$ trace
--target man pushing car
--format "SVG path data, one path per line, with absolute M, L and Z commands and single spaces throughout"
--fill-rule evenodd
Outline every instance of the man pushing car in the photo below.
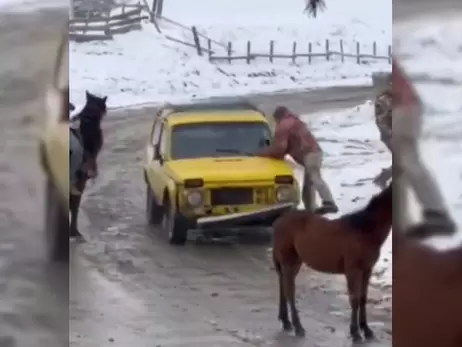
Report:
M 273 116 L 276 123 L 275 135 L 272 144 L 259 155 L 282 160 L 288 154 L 300 165 L 304 168 L 304 182 L 302 190 L 302 199 L 307 210 L 313 210 L 318 214 L 334 213 L 338 212 L 338 208 L 334 201 L 330 188 L 324 180 L 321 173 L 321 168 L 323 160 L 323 152 L 317 141 L 305 123 L 283 106 L 278 106 L 274 112 Z M 315 191 L 319 192 L 322 202 L 322 206 L 315 209 Z

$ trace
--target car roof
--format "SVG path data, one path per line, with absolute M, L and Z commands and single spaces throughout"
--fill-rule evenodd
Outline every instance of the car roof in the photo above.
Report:
M 211 101 L 205 102 L 175 105 L 169 104 L 165 105 L 161 108 L 159 113 L 160 117 L 166 120 L 170 125 L 194 123 L 221 122 L 268 122 L 263 112 L 258 109 L 255 105 L 244 101 L 223 102 Z
M 239 100 L 235 101 L 210 101 L 190 103 L 180 104 L 168 104 L 161 108 L 165 108 L 171 110 L 171 113 L 201 112 L 216 111 L 253 111 L 262 113 L 256 106 L 249 102 L 244 100 Z
M 240 123 L 247 122 L 256 123 L 254 122 L 264 123 L 268 123 L 266 117 L 262 114 L 258 112 L 252 111 L 221 111 L 215 112 L 211 111 L 206 113 L 202 112 L 197 112 L 179 113 L 173 114 L 166 119 L 166 122 L 171 125 L 187 124 L 210 123 L 234 123 L 238 122 Z

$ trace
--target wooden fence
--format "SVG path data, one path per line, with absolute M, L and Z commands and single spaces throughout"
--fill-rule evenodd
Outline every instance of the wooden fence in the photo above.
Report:
M 323 52 L 315 52 L 313 48 L 313 42 L 306 43 L 305 52 L 301 52 L 300 46 L 294 41 L 292 45 L 292 52 L 287 54 L 275 53 L 275 41 L 270 41 L 267 53 L 257 52 L 253 52 L 251 41 L 247 41 L 247 48 L 245 54 L 233 54 L 232 42 L 228 42 L 226 55 L 219 55 L 214 53 L 211 48 L 212 43 L 209 41 L 207 45 L 207 50 L 209 61 L 214 62 L 227 61 L 229 64 L 233 61 L 245 61 L 249 64 L 256 59 L 265 59 L 272 63 L 277 59 L 289 60 L 293 63 L 305 61 L 311 64 L 314 58 L 323 58 L 327 61 L 332 61 L 335 57 L 339 57 L 342 63 L 348 58 L 354 58 L 358 65 L 368 60 L 384 60 L 391 64 L 392 58 L 392 46 L 388 45 L 386 55 L 379 55 L 377 51 L 377 43 L 373 42 L 371 52 L 361 51 L 361 42 L 356 42 L 355 53 L 346 52 L 344 48 L 344 41 L 340 40 L 337 44 L 337 50 L 331 40 L 325 40 Z M 202 47 L 197 46 L 196 49 L 201 56 Z
M 110 8 L 107 5 L 99 8 L 89 8 L 85 11 L 80 8 L 74 11 L 74 18 L 69 20 L 69 39 L 79 42 L 84 42 L 98 40 L 109 40 L 113 38 L 113 35 L 141 29 L 141 21 L 150 17 L 142 13 L 146 7 L 140 4 L 134 5 L 121 5 Z

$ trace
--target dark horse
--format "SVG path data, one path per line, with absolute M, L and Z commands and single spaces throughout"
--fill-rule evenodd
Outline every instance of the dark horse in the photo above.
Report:
M 85 188 L 88 179 L 96 176 L 98 172 L 97 165 L 97 157 L 103 145 L 103 133 L 101 127 L 101 122 L 106 113 L 107 109 L 106 105 L 107 97 L 98 97 L 86 91 L 86 104 L 80 113 L 75 116 L 80 122 L 79 130 L 71 129 L 80 141 L 84 150 L 83 164 L 77 173 L 75 187 L 81 194 L 77 195 L 70 193 L 70 211 L 71 215 L 70 230 L 70 237 L 80 236 L 78 229 L 78 215 L 82 194 Z
M 359 329 L 363 331 L 366 339 L 370 340 L 375 337 L 368 325 L 366 315 L 366 308 L 368 288 L 372 270 L 379 257 L 381 248 L 390 233 L 392 222 L 392 183 L 388 187 L 372 198 L 366 207 L 361 210 L 344 216 L 338 219 L 330 220 L 322 216 L 305 211 L 294 210 L 285 214 L 274 223 L 273 259 L 279 280 L 280 299 L 279 304 L 279 319 L 282 323 L 283 329 L 287 331 L 294 329 L 297 336 L 304 336 L 305 331 L 300 321 L 295 302 L 295 279 L 303 263 L 316 271 L 333 274 L 344 274 L 346 278 L 351 309 L 350 332 L 354 343 L 362 341 Z M 291 311 L 291 321 L 288 315 L 287 300 Z

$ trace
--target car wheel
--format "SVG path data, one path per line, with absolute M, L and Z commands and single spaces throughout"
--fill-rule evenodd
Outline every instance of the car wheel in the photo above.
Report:
M 51 261 L 58 262 L 69 262 L 69 212 L 65 207 L 56 188 L 50 179 L 49 181 L 48 179 L 46 189 L 45 220 L 45 228 L 47 252 L 48 257 Z
M 184 246 L 187 240 L 188 230 L 188 226 L 186 222 L 182 217 L 175 213 L 171 212 L 171 207 L 170 203 L 168 199 L 164 203 L 164 212 L 162 222 L 162 229 L 167 233 L 168 239 L 170 244 Z
M 163 207 L 158 204 L 154 195 L 151 188 L 147 184 L 146 203 L 146 216 L 147 224 L 150 225 L 157 225 L 161 223 L 163 218 L 163 213 L 162 208 Z

